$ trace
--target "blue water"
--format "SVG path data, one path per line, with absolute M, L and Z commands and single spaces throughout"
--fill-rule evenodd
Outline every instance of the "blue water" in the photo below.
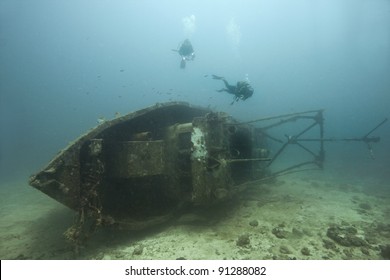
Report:
M 390 117 L 390 0 L 190 0 L 94 0 L 0 0 L 0 257 L 8 259 L 39 259 L 74 258 L 62 234 L 74 222 L 74 212 L 27 185 L 29 176 L 41 170 L 57 153 L 80 135 L 98 124 L 98 119 L 110 119 L 160 102 L 183 101 L 225 112 L 242 121 L 315 109 L 325 109 L 325 138 L 362 137 L 383 120 Z M 164 228 L 168 232 L 165 244 L 164 236 L 123 234 L 127 238 L 117 243 L 118 233 L 104 232 L 91 242 L 82 258 L 102 258 L 106 255 L 119 259 L 135 258 L 132 248 L 138 244 L 145 245 L 146 249 L 141 258 L 174 259 L 180 257 L 200 259 L 283 258 L 382 259 L 380 246 L 389 246 L 390 150 L 390 120 L 369 136 L 381 136 L 381 141 L 372 145 L 373 157 L 363 142 L 343 142 L 325 143 L 325 162 L 323 171 L 307 171 L 259 188 L 258 201 L 244 201 L 243 206 L 228 210 L 238 212 L 237 216 L 227 216 L 214 226 L 184 229 L 181 237 L 180 226 Z M 333 251 L 323 246 L 328 227 L 332 224 L 351 224 L 372 241 L 367 254 L 358 248 Z M 223 76 L 232 84 L 248 78 L 255 92 L 251 98 L 231 105 L 232 95 L 215 91 L 223 86 L 222 82 L 211 78 L 212 74 Z M 295 147 L 288 147 L 285 152 L 272 166 L 273 171 L 306 159 L 308 155 Z M 180 70 L 180 56 L 173 50 L 187 37 L 192 43 L 197 57 Z M 271 231 L 284 223 L 289 231 L 309 229 L 312 234 L 300 239 L 278 239 Z M 252 255 L 235 254 L 237 236 L 250 232 Z M 295 123 L 272 130 L 270 134 L 285 139 L 284 135 L 298 133 L 305 125 Z M 293 246 L 294 254 L 284 255 L 279 252 L 280 244 Z M 309 246 L 312 256 L 301 255 L 301 246 Z M 247 223 L 253 219 L 259 220 L 259 227 L 253 227 Z M 272 157 L 279 146 L 270 144 Z M 222 255 L 211 252 L 224 242 L 220 249 Z M 192 255 L 190 248 L 199 248 L 200 253 Z M 162 254 L 153 255 L 155 246 Z M 193 239 L 193 244 L 184 242 Z
M 112 119 L 116 112 L 124 114 L 159 102 L 172 101 L 184 101 L 226 112 L 241 120 L 250 120 L 260 117 L 320 108 L 325 109 L 327 137 L 357 137 L 363 135 L 390 114 L 390 2 L 386 0 L 371 1 L 367 0 L 229 1 L 151 1 L 65 1 L 45 0 L 27 1 L 1 0 L 0 8 L 0 182 L 27 181 L 28 176 L 41 168 L 61 149 L 83 132 L 96 125 L 98 118 Z M 327 170 L 334 170 L 342 174 L 383 183 L 389 180 L 388 169 L 390 162 L 390 131 L 388 122 L 371 136 L 382 136 L 381 142 L 374 145 L 375 160 L 370 159 L 364 143 L 343 143 L 327 145 Z M 248 78 L 256 91 L 251 99 L 231 105 L 231 95 L 215 92 L 222 86 L 220 82 L 210 79 L 210 73 L 223 76 L 232 83 Z M 184 38 L 190 38 L 196 53 L 196 59 L 187 63 L 186 69 L 179 69 L 180 57 L 173 51 Z

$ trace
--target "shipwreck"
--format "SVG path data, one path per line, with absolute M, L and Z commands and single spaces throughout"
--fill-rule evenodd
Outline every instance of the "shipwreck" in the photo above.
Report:
M 123 229 L 138 230 L 166 222 L 185 206 L 202 207 L 209 207 L 230 199 L 243 190 L 248 184 L 288 173 L 309 165 L 316 168 L 322 168 L 324 159 L 324 142 L 338 140 L 324 138 L 323 119 L 323 110 L 316 110 L 240 122 L 223 112 L 214 112 L 210 109 L 191 106 L 186 103 L 172 102 L 153 106 L 102 123 L 81 136 L 60 152 L 40 171 L 30 177 L 29 184 L 47 195 L 77 212 L 77 221 L 65 234 L 67 238 L 73 241 L 79 240 L 87 227 L 89 232 L 99 226 L 110 225 L 118 225 Z M 302 149 L 312 158 L 278 171 L 270 172 L 270 167 L 291 143 Z M 282 140 L 270 135 L 269 130 L 289 122 L 295 122 L 302 119 L 310 122 L 296 134 L 287 136 Z M 379 138 L 369 136 L 373 131 L 384 123 L 386 119 L 367 134 L 359 138 L 337 139 L 344 141 L 362 141 L 371 147 L 371 142 L 378 142 Z M 271 154 L 268 147 L 269 140 L 279 143 L 280 147 Z M 315 129 L 317 137 L 304 138 L 308 132 Z M 316 150 L 306 147 L 305 143 L 316 142 Z M 263 126 L 253 125 L 270 120 L 275 122 Z

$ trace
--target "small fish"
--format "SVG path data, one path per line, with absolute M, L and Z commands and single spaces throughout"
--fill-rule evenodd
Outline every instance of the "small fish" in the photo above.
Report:
M 224 79 L 224 77 L 218 76 L 213 74 L 212 77 L 213 79 L 222 80 Z
M 117 118 L 121 116 L 121 113 L 119 112 L 115 112 L 115 117 Z

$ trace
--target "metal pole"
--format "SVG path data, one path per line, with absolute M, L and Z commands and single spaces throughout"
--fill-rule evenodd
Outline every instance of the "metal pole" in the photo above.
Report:
M 325 110 L 321 109 L 319 110 L 313 110 L 301 112 L 295 113 L 286 114 L 282 115 L 267 117 L 262 118 L 249 121 L 245 122 L 237 123 L 240 124 L 249 124 L 251 123 L 263 121 L 275 119 L 286 117 L 296 116 L 304 114 L 315 113 L 322 112 Z

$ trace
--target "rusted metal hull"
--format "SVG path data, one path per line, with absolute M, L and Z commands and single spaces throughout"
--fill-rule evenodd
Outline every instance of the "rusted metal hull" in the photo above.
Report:
M 235 186 L 259 178 L 263 160 L 267 160 L 264 156 L 264 140 L 261 132 L 247 124 L 239 124 L 226 114 L 175 102 L 156 105 L 101 124 L 80 137 L 63 150 L 41 171 L 30 177 L 30 185 L 72 209 L 78 211 L 80 216 L 91 218 L 97 225 L 117 224 L 130 229 L 140 229 L 166 221 L 171 217 L 184 205 L 207 207 L 228 199 L 239 190 Z

